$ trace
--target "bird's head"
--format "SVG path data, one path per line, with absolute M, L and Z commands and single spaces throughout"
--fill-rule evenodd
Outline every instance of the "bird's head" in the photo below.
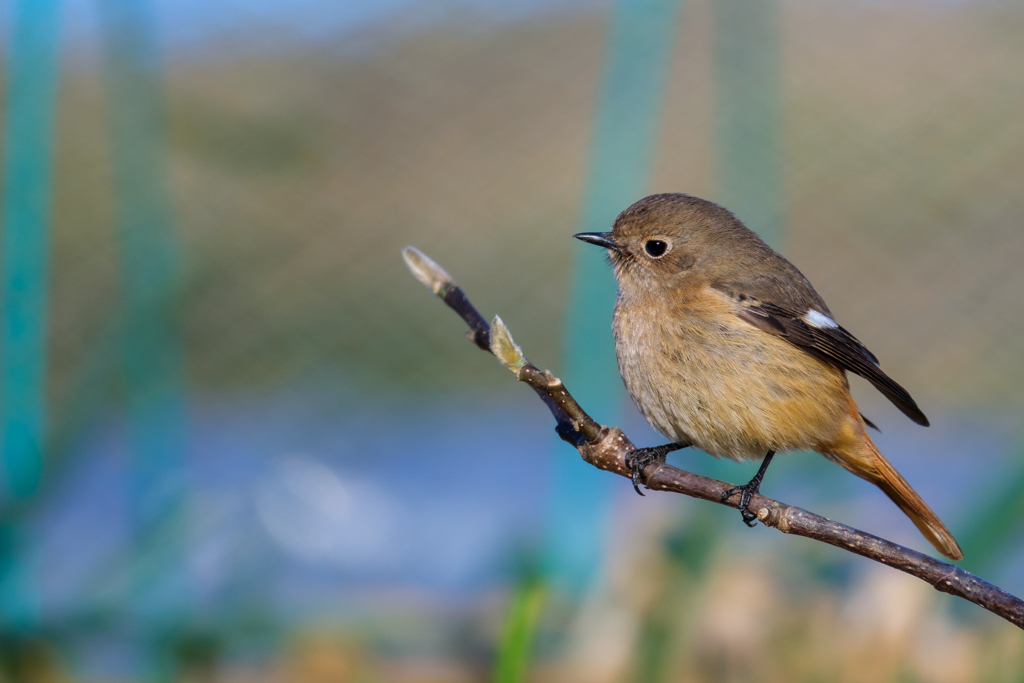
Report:
M 647 197 L 633 204 L 617 217 L 610 232 L 576 234 L 577 239 L 606 248 L 620 287 L 626 294 L 641 289 L 650 292 L 678 287 L 685 281 L 692 284 L 711 279 L 741 265 L 768 247 L 730 212 L 717 204 L 684 194 L 660 194 Z

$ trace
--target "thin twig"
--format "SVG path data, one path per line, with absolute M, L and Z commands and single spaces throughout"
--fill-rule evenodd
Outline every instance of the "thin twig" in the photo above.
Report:
M 406 247 L 402 254 L 414 275 L 459 314 L 470 327 L 467 337 L 481 348 L 490 351 L 523 382 L 531 386 L 548 406 L 556 420 L 558 435 L 577 449 L 585 461 L 599 468 L 630 478 L 633 472 L 626 464 L 626 456 L 637 448 L 619 428 L 599 425 L 581 408 L 559 379 L 529 363 L 499 317 L 489 326 L 446 272 L 415 248 Z M 821 541 L 892 567 L 925 581 L 938 590 L 966 599 L 1024 629 L 1024 601 L 956 566 L 802 509 L 759 495 L 753 495 L 749 507 L 764 524 L 786 533 Z M 648 489 L 674 492 L 732 507 L 738 508 L 738 496 L 722 501 L 722 493 L 732 488 L 730 484 L 682 470 L 663 463 L 653 463 L 644 468 L 643 479 Z

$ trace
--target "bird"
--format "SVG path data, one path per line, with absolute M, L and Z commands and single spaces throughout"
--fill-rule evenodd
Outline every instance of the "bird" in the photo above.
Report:
M 725 491 L 723 501 L 739 493 L 743 521 L 754 527 L 756 516 L 747 508 L 776 452 L 813 450 L 881 489 L 908 517 L 937 550 L 954 561 L 964 556 L 951 532 L 874 444 L 866 428 L 875 426 L 862 415 L 850 391 L 847 371 L 865 378 L 913 422 L 926 427 L 930 423 L 909 393 L 881 370 L 877 358 L 839 323 L 805 276 L 723 206 L 680 192 L 650 195 L 631 205 L 616 218 L 610 232 L 580 233 L 573 237 L 606 249 L 618 286 L 612 325 L 619 371 L 631 398 L 644 418 L 672 443 L 633 451 L 627 457 L 635 489 L 647 464 L 665 461 L 668 453 L 692 445 L 709 454 L 738 461 L 761 459 L 760 469 L 748 484 Z

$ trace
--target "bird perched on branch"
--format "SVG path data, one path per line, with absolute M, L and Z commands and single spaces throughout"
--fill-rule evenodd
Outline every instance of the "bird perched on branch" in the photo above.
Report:
M 747 509 L 775 452 L 812 449 L 882 489 L 941 553 L 955 560 L 963 556 L 958 544 L 942 522 L 876 447 L 865 428 L 871 424 L 863 418 L 849 391 L 846 370 L 866 378 L 915 423 L 928 426 L 928 420 L 907 392 L 880 369 L 876 357 L 836 321 L 823 300 L 800 272 L 725 209 L 709 201 L 682 194 L 658 194 L 640 200 L 618 215 L 611 232 L 576 234 L 576 238 L 607 249 L 619 285 L 613 325 L 619 369 L 631 397 L 648 422 L 673 443 L 630 453 L 635 487 L 646 465 L 664 460 L 668 452 L 693 445 L 713 455 L 737 460 L 763 459 L 759 471 L 747 485 L 731 489 L 724 498 L 740 493 L 742 518 L 751 527 L 756 516 Z

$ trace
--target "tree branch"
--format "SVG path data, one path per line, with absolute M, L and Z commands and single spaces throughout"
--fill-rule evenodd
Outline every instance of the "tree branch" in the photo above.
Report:
M 402 255 L 413 274 L 458 313 L 469 326 L 467 338 L 481 348 L 491 352 L 523 382 L 533 388 L 549 408 L 557 422 L 556 430 L 561 438 L 576 447 L 585 462 L 630 479 L 632 473 L 626 462 L 627 453 L 637 448 L 619 428 L 601 426 L 581 408 L 559 379 L 529 363 L 499 317 L 489 326 L 448 274 L 434 262 L 413 247 L 405 247 Z M 750 508 L 762 523 L 786 533 L 821 541 L 892 567 L 923 580 L 939 590 L 968 600 L 1024 629 L 1024 601 L 956 566 L 802 509 L 756 494 L 751 500 Z M 643 479 L 648 489 L 675 492 L 738 509 L 737 496 L 723 501 L 722 494 L 733 486 L 727 483 L 695 474 L 661 463 L 654 463 L 644 468 Z

